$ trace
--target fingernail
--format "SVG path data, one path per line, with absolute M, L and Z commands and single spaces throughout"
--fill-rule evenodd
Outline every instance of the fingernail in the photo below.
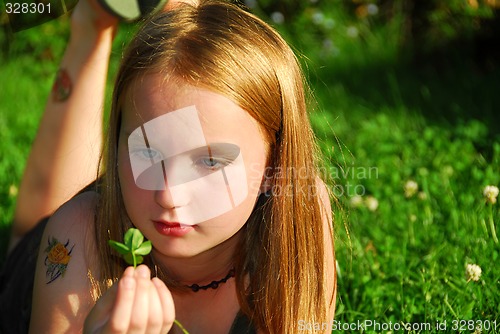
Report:
M 139 277 L 146 278 L 150 278 L 150 272 L 147 266 L 143 265 L 140 265 L 136 270 L 137 273 Z

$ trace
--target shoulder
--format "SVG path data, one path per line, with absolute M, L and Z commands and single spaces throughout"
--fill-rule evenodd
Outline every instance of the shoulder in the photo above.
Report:
M 317 177 L 316 184 L 317 192 L 319 199 L 322 214 L 324 237 L 325 261 L 325 267 L 326 283 L 328 303 L 327 307 L 329 318 L 329 320 L 333 320 L 336 306 L 336 291 L 337 287 L 336 272 L 336 264 L 334 246 L 334 237 L 333 226 L 334 226 L 331 202 L 330 199 L 332 195 L 324 181 Z
M 66 331 L 72 332 L 79 330 L 78 325 L 82 326 L 86 314 L 93 304 L 88 276 L 88 271 L 93 269 L 91 264 L 96 262 L 90 260 L 91 250 L 95 250 L 94 235 L 93 231 L 95 214 L 98 198 L 98 194 L 94 192 L 85 192 L 75 197 L 66 203 L 54 213 L 48 222 L 41 240 L 36 268 L 30 329 L 31 333 L 56 333 Z
M 318 197 L 320 205 L 322 212 L 323 221 L 326 227 L 331 228 L 333 222 L 331 202 L 330 197 L 331 199 L 331 193 L 328 189 L 327 185 L 325 183 L 321 178 L 317 177 L 316 180 L 316 193 Z
M 99 196 L 96 192 L 89 191 L 80 194 L 74 197 L 63 205 L 50 217 L 41 240 L 40 251 L 40 255 L 47 252 L 52 244 L 62 243 L 69 250 L 70 247 L 80 252 L 71 255 L 76 258 L 84 254 L 83 250 L 88 249 L 93 249 L 88 247 L 93 240 L 95 214 Z
M 93 217 L 99 196 L 99 194 L 93 191 L 87 191 L 77 195 L 61 206 L 52 216 L 49 221 L 49 225 L 54 225 L 60 223 L 60 218 L 68 218 L 85 219 L 89 218 L 90 213 L 93 220 Z M 63 225 L 68 225 L 67 222 Z

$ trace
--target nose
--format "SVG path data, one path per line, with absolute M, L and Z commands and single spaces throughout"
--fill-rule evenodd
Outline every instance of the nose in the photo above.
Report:
M 155 194 L 154 195 L 155 202 L 160 206 L 165 209 L 172 209 L 176 207 L 176 204 L 173 197 L 171 192 L 168 186 L 166 181 L 164 189 L 158 190 L 154 190 Z
M 169 186 L 168 178 L 166 176 L 164 179 L 164 185 L 163 189 L 158 188 L 155 192 L 154 197 L 156 203 L 165 209 L 170 209 L 179 208 L 184 206 L 188 204 L 189 198 L 187 189 L 183 185 L 179 185 Z
M 162 180 L 161 185 L 158 184 L 159 187 L 155 191 L 155 195 L 154 197 L 157 204 L 166 209 L 172 209 L 176 207 L 178 203 L 175 203 L 178 201 L 175 201 L 170 188 L 169 185 L 168 179 L 165 172 L 164 167 L 163 168 L 163 176 Z

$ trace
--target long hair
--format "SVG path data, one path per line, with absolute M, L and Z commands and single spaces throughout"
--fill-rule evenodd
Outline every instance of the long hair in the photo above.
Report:
M 297 333 L 299 319 L 311 324 L 328 322 L 327 307 L 333 296 L 327 296 L 324 235 L 324 210 L 332 210 L 323 206 L 317 194 L 317 163 L 318 151 L 307 113 L 307 87 L 298 61 L 292 50 L 277 32 L 260 19 L 235 5 L 218 1 L 202 1 L 198 6 L 183 5 L 148 19 L 128 47 L 117 76 L 103 162 L 103 180 L 100 191 L 101 198 L 96 220 L 96 238 L 100 254 L 98 280 L 94 285 L 98 295 L 122 274 L 123 267 L 106 244 L 109 239 L 120 240 L 131 224 L 126 215 L 119 184 L 117 168 L 117 150 L 123 97 L 132 83 L 146 73 L 162 73 L 166 80 L 176 80 L 223 95 L 241 107 L 261 125 L 264 139 L 268 145 L 268 167 L 266 175 L 272 190 L 259 198 L 251 215 L 244 227 L 244 237 L 235 258 L 236 281 L 241 309 L 259 329 L 269 333 Z

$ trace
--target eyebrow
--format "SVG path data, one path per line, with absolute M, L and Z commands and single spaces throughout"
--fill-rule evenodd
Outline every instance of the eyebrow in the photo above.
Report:
M 214 155 L 215 154 L 228 153 L 234 155 L 235 159 L 239 154 L 241 150 L 239 146 L 235 144 L 231 143 L 223 142 L 214 142 L 216 143 L 212 143 L 205 146 L 200 147 L 201 149 L 206 147 L 208 150 L 210 156 Z
M 196 154 L 202 154 L 206 152 L 209 157 L 213 157 L 224 156 L 224 158 L 233 160 L 237 158 L 240 153 L 241 149 L 238 145 L 231 143 L 217 142 L 206 145 L 197 147 L 172 156 L 165 158 L 168 160 L 177 156 Z

